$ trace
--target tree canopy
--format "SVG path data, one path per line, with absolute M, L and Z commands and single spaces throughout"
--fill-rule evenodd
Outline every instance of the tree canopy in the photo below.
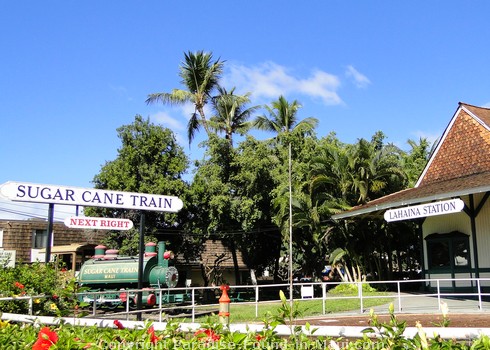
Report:
M 221 239 L 235 255 L 240 252 L 248 268 L 260 271 L 268 270 L 278 279 L 284 276 L 284 259 L 287 255 L 287 228 L 291 218 L 293 225 L 293 258 L 295 272 L 318 277 L 332 253 L 342 251 L 342 260 L 360 266 L 362 271 L 382 278 L 417 265 L 415 250 L 420 242 L 412 223 L 401 222 L 391 226 L 380 220 L 368 219 L 333 222 L 330 217 L 338 212 L 414 185 L 429 158 L 430 144 L 427 139 L 408 140 L 409 150 L 405 151 L 387 142 L 382 130 L 377 132 L 369 140 L 362 138 L 351 144 L 340 141 L 334 132 L 321 137 L 316 136 L 317 118 L 301 116 L 301 103 L 296 100 L 289 101 L 283 95 L 264 106 L 253 105 L 253 92 L 237 95 L 235 87 L 228 89 L 219 84 L 226 63 L 202 51 L 184 53 L 184 60 L 179 69 L 183 89 L 175 89 L 168 93 L 149 94 L 147 103 L 162 102 L 166 104 L 193 103 L 194 111 L 188 125 L 189 143 L 202 125 L 208 136 L 203 145 L 206 155 L 194 164 L 195 173 L 188 184 L 181 178 L 189 169 L 189 161 L 182 148 L 176 142 L 172 131 L 136 116 L 134 123 L 120 127 L 117 131 L 122 144 L 116 159 L 106 163 L 94 178 L 94 184 L 98 188 L 179 196 L 184 202 L 184 209 L 177 214 L 152 214 L 146 224 L 153 235 L 166 234 L 178 243 L 178 249 L 185 258 L 198 257 L 201 243 L 207 239 Z M 86 212 L 116 217 L 138 218 L 137 212 L 90 208 Z M 131 247 L 126 241 L 132 239 L 113 232 L 109 237 L 110 244 Z M 264 130 L 271 133 L 271 137 L 261 140 L 254 138 L 254 129 Z M 293 215 L 289 216 L 289 176 L 290 174 Z M 208 117 L 203 109 L 207 104 L 211 110 Z M 402 238 L 394 232 L 404 232 Z M 288 168 L 289 158 L 293 165 Z
M 111 161 L 107 161 L 93 180 L 95 188 L 112 190 L 177 196 L 181 198 L 186 198 L 188 185 L 181 177 L 188 168 L 188 159 L 182 148 L 176 141 L 172 131 L 154 124 L 138 115 L 136 115 L 132 124 L 122 126 L 116 130 L 121 141 L 117 158 Z M 158 231 L 176 229 L 181 226 L 186 214 L 186 209 L 177 214 L 150 212 L 146 214 L 146 221 L 150 237 Z M 109 245 L 116 245 L 132 253 L 136 253 L 137 243 L 137 233 L 135 229 L 127 233 L 115 232 L 109 235 L 107 241 Z M 85 210 L 86 215 L 103 215 L 109 217 L 121 217 L 130 218 L 135 222 L 139 222 L 140 213 L 136 211 L 90 207 Z

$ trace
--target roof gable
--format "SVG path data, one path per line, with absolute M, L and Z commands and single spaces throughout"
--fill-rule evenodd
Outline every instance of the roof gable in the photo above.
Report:
M 445 131 L 438 144 L 436 150 L 430 159 L 415 187 L 420 187 L 435 183 L 482 173 L 490 171 L 490 109 L 460 103 L 459 107 Z
M 332 219 L 340 219 L 352 217 L 359 215 L 381 216 L 383 211 L 391 208 L 457 197 L 472 194 L 490 192 L 490 108 L 483 108 L 461 103 L 445 131 L 428 163 L 414 188 L 403 190 L 371 201 L 363 205 L 357 206 L 345 212 L 333 215 Z

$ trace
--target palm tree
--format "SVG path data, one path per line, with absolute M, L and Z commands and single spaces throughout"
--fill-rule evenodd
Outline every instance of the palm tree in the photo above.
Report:
M 332 199 L 336 198 L 338 203 L 348 204 L 349 198 L 353 184 L 353 160 L 346 146 L 327 145 L 325 148 L 320 148 L 317 155 L 311 160 L 310 181 L 310 190 L 313 195 L 327 195 Z M 342 209 L 345 210 L 344 206 Z
M 268 117 L 263 115 L 256 118 L 253 124 L 255 128 L 266 131 L 271 131 L 276 133 L 276 140 L 280 143 L 288 143 L 288 193 L 289 213 L 287 221 L 281 210 L 275 216 L 275 220 L 279 222 L 278 226 L 283 228 L 283 233 L 285 234 L 285 223 L 288 222 L 289 232 L 289 266 L 290 300 L 290 306 L 292 309 L 293 303 L 292 293 L 293 287 L 293 237 L 292 233 L 293 229 L 293 209 L 292 166 L 292 153 L 291 149 L 292 143 L 292 135 L 304 136 L 313 134 L 314 130 L 318 123 L 318 120 L 314 118 L 306 118 L 298 123 L 297 112 L 301 106 L 298 101 L 288 102 L 284 96 L 280 96 L 277 100 L 272 102 L 270 106 L 265 107 L 269 113 Z M 279 202 L 284 202 L 286 196 L 282 196 L 275 199 Z
M 378 141 L 379 135 L 375 135 L 370 143 L 364 139 L 360 139 L 352 150 L 355 159 L 353 184 L 354 191 L 358 194 L 358 203 L 363 203 L 381 197 L 386 194 L 398 191 L 405 187 L 406 175 L 400 166 L 401 152 L 399 148 L 392 144 L 382 144 L 383 134 Z
M 212 91 L 217 87 L 219 79 L 223 70 L 223 62 L 218 59 L 213 62 L 212 53 L 206 53 L 201 50 L 195 53 L 191 52 L 185 53 L 184 62 L 181 64 L 179 76 L 182 78 L 181 82 L 187 89 L 175 89 L 168 93 L 154 93 L 149 95 L 146 101 L 148 104 L 158 102 L 174 105 L 181 105 L 189 102 L 193 103 L 195 108 L 188 123 L 188 132 L 189 144 L 197 131 L 202 124 L 209 137 L 211 131 L 208 125 L 208 121 L 205 116 L 204 107 L 211 98 Z
M 427 138 L 420 138 L 418 142 L 410 139 L 407 142 L 411 148 L 410 152 L 403 154 L 403 164 L 402 166 L 406 173 L 408 178 L 408 186 L 413 187 L 416 183 L 419 177 L 427 163 L 434 149 L 435 143 L 431 145 Z
M 250 93 L 243 95 L 234 95 L 235 87 L 228 92 L 225 88 L 218 86 L 218 95 L 212 98 L 212 102 L 216 115 L 210 118 L 210 127 L 217 132 L 222 132 L 225 134 L 225 138 L 229 141 L 231 146 L 233 143 L 233 134 L 238 133 L 241 135 L 245 134 L 253 125 L 248 120 L 251 116 L 260 106 L 255 106 L 246 108 L 246 106 L 250 101 Z
M 275 132 L 278 138 L 280 138 L 291 133 L 299 133 L 303 135 L 311 135 L 318 123 L 317 118 L 306 118 L 298 123 L 297 112 L 301 106 L 297 99 L 290 103 L 286 100 L 284 96 L 280 96 L 277 100 L 272 102 L 270 106 L 265 106 L 269 114 L 269 117 L 263 115 L 256 118 L 254 122 L 254 127 L 261 130 Z

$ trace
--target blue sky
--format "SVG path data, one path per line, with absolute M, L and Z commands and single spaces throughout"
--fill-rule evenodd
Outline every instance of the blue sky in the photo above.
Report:
M 1 163 L 0 182 L 14 181 L 84 187 L 92 187 L 91 181 L 104 163 L 115 158 L 120 145 L 116 130 L 119 126 L 132 123 L 137 113 L 173 130 L 191 159 L 200 157 L 199 138 L 188 148 L 185 129 L 190 109 L 145 104 L 148 93 L 167 92 L 180 86 L 178 68 L 185 51 L 206 50 L 227 62 L 222 84 L 228 88 L 235 86 L 239 92 L 252 92 L 253 104 L 266 104 L 283 94 L 290 100 L 297 99 L 303 106 L 298 115 L 301 119 L 312 116 L 319 119 L 318 136 L 323 137 L 334 130 L 341 141 L 351 143 L 360 138 L 370 138 L 377 129 L 385 133 L 388 141 L 407 149 L 406 140 L 427 137 L 432 141 L 441 134 L 461 101 L 480 106 L 490 106 L 490 28 L 488 21 L 490 1 L 430 1 L 424 0 L 402 1 L 240 1 L 88 1 L 4 1 L 0 13 L 0 159 Z M 30 206 L 0 201 L 0 218 L 13 216 L 3 210 L 30 211 Z M 59 208 L 58 216 L 72 208 Z M 39 215 L 46 215 L 44 206 Z

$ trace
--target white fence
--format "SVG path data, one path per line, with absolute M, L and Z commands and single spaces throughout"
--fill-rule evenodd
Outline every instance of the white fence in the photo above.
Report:
M 298 283 L 293 284 L 293 299 L 300 302 L 308 300 L 322 300 L 322 314 L 327 315 L 327 305 L 344 299 L 357 299 L 359 303 L 359 309 L 347 311 L 351 314 L 362 314 L 368 311 L 364 305 L 366 300 L 386 298 L 386 304 L 393 302 L 395 307 L 395 311 L 399 313 L 406 312 L 410 313 L 419 312 L 436 312 L 440 310 L 441 302 L 446 302 L 453 312 L 461 310 L 471 312 L 490 310 L 490 278 L 462 278 L 457 279 L 432 279 L 410 280 L 378 281 L 361 282 L 357 283 L 357 294 L 348 296 L 327 292 L 339 284 L 351 284 L 344 282 L 339 283 L 334 282 Z M 179 310 L 186 311 L 192 321 L 204 310 L 208 310 L 213 307 L 217 310 L 219 306 L 218 301 L 221 291 L 218 287 L 188 287 L 190 288 L 155 289 L 158 303 L 155 307 L 159 314 L 159 321 L 162 321 L 162 313 L 179 313 Z M 279 303 L 279 290 L 282 290 L 289 299 L 289 284 L 269 284 L 265 285 L 250 285 L 230 286 L 229 294 L 232 304 L 237 303 L 254 305 L 256 318 L 260 316 L 259 308 L 266 303 Z M 188 295 L 188 303 L 184 305 L 162 305 L 162 295 L 167 293 L 182 293 Z M 383 294 L 362 293 L 364 283 L 376 289 L 381 290 L 388 288 L 390 292 Z M 126 302 L 126 310 L 118 314 L 125 314 L 128 320 L 130 314 L 144 312 L 154 312 L 156 309 L 131 310 L 128 302 Z M 464 285 L 469 287 L 466 292 L 444 292 L 448 285 Z M 385 313 L 389 310 L 385 307 L 378 309 L 380 313 Z M 93 315 L 96 313 L 97 303 L 92 309 Z M 91 295 L 103 294 L 105 292 L 91 293 Z M 127 292 L 139 292 L 136 290 L 131 290 Z M 487 288 L 488 292 L 483 291 Z
M 322 300 L 322 314 L 327 315 L 327 305 L 344 299 L 357 299 L 359 303 L 359 309 L 347 311 L 348 314 L 362 314 L 368 311 L 365 306 L 365 300 L 386 298 L 386 304 L 393 302 L 395 307 L 395 312 L 415 313 L 436 312 L 440 310 L 441 302 L 446 302 L 452 311 L 476 312 L 490 310 L 490 293 L 484 293 L 485 288 L 490 291 L 490 278 L 468 278 L 464 279 L 432 279 L 358 282 L 356 295 L 347 296 L 327 292 L 332 288 L 340 284 L 350 284 L 342 282 L 297 283 L 293 285 L 293 299 L 300 302 L 310 300 Z M 163 315 L 168 313 L 184 314 L 194 322 L 196 317 L 213 309 L 217 311 L 219 306 L 218 301 L 221 291 L 219 287 L 187 287 L 189 288 L 153 289 L 157 297 L 157 303 L 154 307 L 141 310 L 134 310 L 134 306 L 130 305 L 129 298 L 123 303 L 124 308 L 120 307 L 107 314 L 97 317 L 107 317 L 122 316 L 129 320 L 131 314 L 139 315 L 158 312 L 158 321 L 162 322 Z M 261 316 L 259 310 L 261 306 L 267 303 L 279 303 L 279 289 L 289 298 L 289 284 L 269 284 L 267 285 L 250 285 L 230 286 L 229 294 L 232 306 L 231 313 L 235 303 L 255 305 L 255 317 Z M 88 292 L 79 294 L 91 301 L 90 313 L 95 316 L 102 307 L 101 300 L 108 291 Z M 173 304 L 163 304 L 164 296 L 171 293 L 186 295 L 186 303 L 181 302 Z M 13 300 L 27 300 L 32 314 L 33 301 L 44 296 L 24 296 L 12 298 L 0 298 L 0 301 Z M 388 289 L 388 293 L 367 295 L 362 291 L 365 283 L 379 290 Z M 463 292 L 444 292 L 445 288 L 456 285 L 464 285 L 469 287 Z M 377 313 L 384 313 L 389 312 L 385 304 L 382 308 L 378 308 Z M 141 292 L 135 289 L 123 291 L 128 294 Z M 111 292 L 119 294 L 120 290 Z

